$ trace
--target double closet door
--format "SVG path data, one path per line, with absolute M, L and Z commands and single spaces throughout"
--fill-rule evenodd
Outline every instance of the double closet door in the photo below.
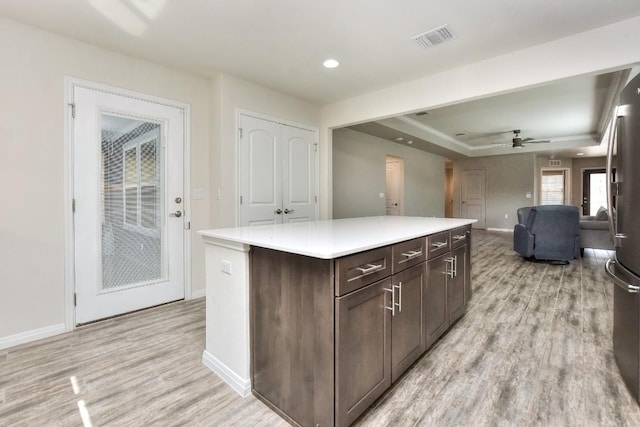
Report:
M 317 168 L 316 164 L 317 148 L 317 132 L 251 116 L 246 114 L 239 115 L 240 136 L 239 147 L 240 165 L 239 181 L 240 193 L 240 225 L 244 226 L 311 221 L 317 219 Z

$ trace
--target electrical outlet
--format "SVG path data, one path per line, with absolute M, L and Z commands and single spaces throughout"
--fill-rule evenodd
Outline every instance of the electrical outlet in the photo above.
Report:
M 221 271 L 224 273 L 231 275 L 232 273 L 232 265 L 230 261 L 222 260 L 221 263 Z

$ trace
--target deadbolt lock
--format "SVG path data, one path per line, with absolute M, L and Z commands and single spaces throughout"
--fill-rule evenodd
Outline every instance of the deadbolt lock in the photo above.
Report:
M 180 197 L 176 197 L 175 199 L 175 203 L 180 204 L 182 202 L 182 198 Z

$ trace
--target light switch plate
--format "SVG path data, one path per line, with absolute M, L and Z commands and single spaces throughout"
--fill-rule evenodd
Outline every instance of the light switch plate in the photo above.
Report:
M 222 260 L 221 263 L 221 271 L 224 273 L 231 275 L 232 273 L 232 266 L 231 262 L 226 260 Z

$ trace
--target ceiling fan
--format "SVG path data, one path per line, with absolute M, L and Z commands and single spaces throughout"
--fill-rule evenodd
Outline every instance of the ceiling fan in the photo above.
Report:
M 514 135 L 511 146 L 513 148 L 521 148 L 528 144 L 535 143 L 548 143 L 552 141 L 548 140 L 541 140 L 534 138 L 520 138 L 521 129 L 516 129 L 512 131 Z M 508 146 L 508 144 L 501 144 L 505 146 Z

